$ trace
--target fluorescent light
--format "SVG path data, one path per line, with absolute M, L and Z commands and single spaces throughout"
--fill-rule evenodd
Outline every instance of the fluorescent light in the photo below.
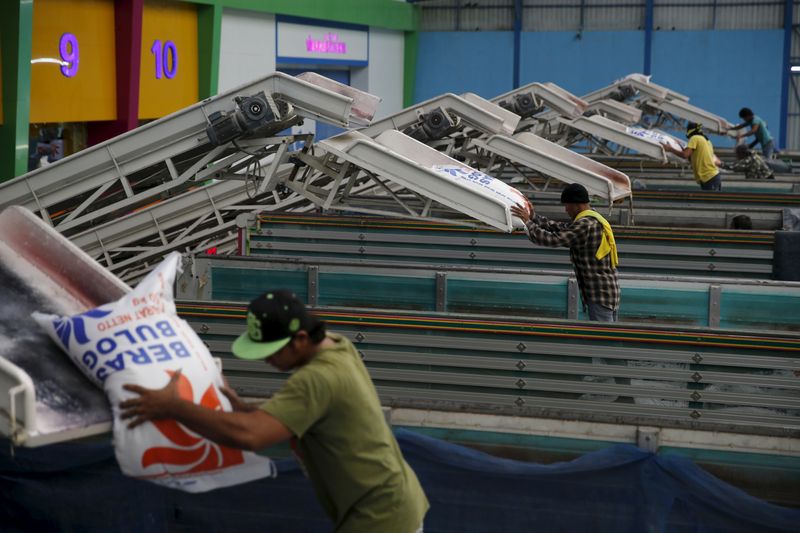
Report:
M 31 60 L 31 64 L 45 63 L 56 64 L 62 66 L 69 66 L 70 64 L 69 62 L 65 61 L 55 58 L 39 58 Z
M 790 67 L 791 72 L 800 72 L 800 65 L 794 65 Z

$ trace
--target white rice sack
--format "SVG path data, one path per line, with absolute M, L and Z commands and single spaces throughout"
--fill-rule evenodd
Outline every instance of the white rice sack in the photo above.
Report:
M 626 127 L 627 133 L 645 139 L 655 142 L 662 145 L 667 144 L 673 148 L 682 151 L 685 147 L 685 143 L 673 136 L 659 130 L 651 130 L 633 127 Z M 671 161 L 678 161 L 685 162 L 685 159 L 678 157 L 668 151 L 667 156 Z
M 470 167 L 453 164 L 446 165 L 433 165 L 432 170 L 453 182 L 480 192 L 483 196 L 496 198 L 508 208 L 518 204 L 529 211 L 528 199 L 517 189 L 491 176 Z M 512 217 L 513 228 L 523 228 L 524 224 L 516 217 Z
M 113 435 L 116 458 L 123 472 L 127 475 L 189 492 L 202 492 L 276 475 L 272 461 L 255 454 L 219 445 L 194 433 L 174 420 L 156 420 L 131 429 L 120 418 L 119 403 L 137 395 L 122 388 L 124 384 L 132 383 L 153 389 L 163 388 L 178 369 L 182 371 L 178 381 L 178 390 L 181 397 L 210 409 L 232 411 L 229 400 L 220 392 L 224 381 L 207 348 L 187 323 L 178 317 L 173 299 L 173 285 L 181 255 L 173 252 L 132 291 L 119 300 L 71 317 L 34 313 L 34 318 L 92 382 L 105 390 L 113 410 Z

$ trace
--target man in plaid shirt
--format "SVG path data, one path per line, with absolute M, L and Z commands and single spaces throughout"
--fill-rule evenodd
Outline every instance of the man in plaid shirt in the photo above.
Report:
M 526 224 L 531 241 L 542 246 L 558 247 L 562 246 L 570 248 L 570 256 L 581 292 L 584 307 L 588 312 L 590 320 L 605 322 L 617 322 L 620 297 L 620 291 L 616 266 L 617 260 L 616 247 L 611 229 L 603 217 L 590 209 L 588 191 L 581 184 L 569 184 L 562 192 L 561 201 L 572 221 L 568 223 L 556 222 L 534 214 L 532 205 L 529 212 L 523 207 L 518 206 L 512 207 L 512 213 Z

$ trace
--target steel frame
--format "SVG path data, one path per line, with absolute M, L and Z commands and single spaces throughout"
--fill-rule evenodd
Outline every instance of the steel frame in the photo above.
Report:
M 214 246 L 228 251 L 235 236 L 235 217 L 244 210 L 305 209 L 302 199 L 288 189 L 278 187 L 279 182 L 292 178 L 299 168 L 289 164 L 291 146 L 299 145 L 302 153 L 309 151 L 313 136 L 279 133 L 308 117 L 342 126 L 368 124 L 379 99 L 309 72 L 296 77 L 276 73 L 201 102 L 56 163 L 0 185 L 0 207 L 15 204 L 29 209 L 125 279 L 134 279 L 166 252 L 177 249 L 191 253 Z M 273 110 L 270 121 L 217 146 L 206 132 L 215 114 L 236 112 L 240 98 L 259 96 Z
M 770 335 L 756 337 L 752 348 L 714 348 L 710 346 L 726 342 L 723 336 L 693 327 L 677 332 L 658 327 L 634 328 L 641 338 L 623 340 L 613 333 L 631 326 L 608 325 L 605 331 L 612 340 L 602 340 L 590 326 L 554 321 L 529 321 L 446 314 L 328 308 L 317 308 L 316 313 L 329 323 L 330 328 L 349 337 L 362 353 L 385 405 L 555 418 L 723 430 L 743 433 L 794 436 L 800 434 L 800 401 L 796 395 L 800 387 L 792 373 L 800 368 L 789 352 L 769 351 Z M 231 384 L 242 393 L 265 397 L 281 387 L 284 377 L 262 365 L 235 360 L 229 356 L 231 340 L 242 331 L 244 305 L 224 302 L 181 302 L 179 310 L 201 336 L 207 336 L 213 354 L 223 356 Z M 685 346 L 657 343 L 662 336 L 687 337 Z M 557 331 L 558 340 L 515 329 Z M 796 345 L 798 337 L 788 334 L 781 338 Z M 581 337 L 593 337 L 592 344 L 586 344 Z M 631 400 L 623 402 L 610 401 L 618 397 Z
M 348 257 L 369 260 L 389 257 L 404 264 L 410 263 L 517 267 L 570 269 L 567 254 L 548 248 L 534 248 L 520 235 L 511 236 L 449 225 L 389 222 L 353 217 L 296 216 L 268 215 L 260 218 L 259 223 L 244 221 L 240 224 L 241 240 L 248 242 L 250 255 L 266 254 L 310 258 L 311 242 L 315 257 Z M 758 232 L 743 234 L 731 231 L 698 233 L 696 229 L 686 232 L 675 229 L 663 230 L 648 228 L 627 230 L 618 228 L 617 237 L 626 267 L 650 273 L 675 273 L 768 279 L 772 272 L 772 237 Z M 445 235 L 436 233 L 445 229 Z
M 191 269 L 186 269 L 177 282 L 179 299 L 198 300 L 210 300 L 214 297 L 213 270 L 240 269 L 291 272 L 304 272 L 307 277 L 307 302 L 316 307 L 321 299 L 320 275 L 339 273 L 362 276 L 378 276 L 400 280 L 406 278 L 435 280 L 430 301 L 435 302 L 435 311 L 447 312 L 447 279 L 454 278 L 460 280 L 489 281 L 495 283 L 534 283 L 575 286 L 572 291 L 568 290 L 564 304 L 565 318 L 577 318 L 580 306 L 574 274 L 568 270 L 538 270 L 534 269 L 468 265 L 415 264 L 406 266 L 374 259 L 339 259 L 327 257 L 286 257 L 261 255 L 248 257 L 231 257 L 191 256 Z M 731 293 L 759 289 L 784 298 L 791 295 L 800 300 L 800 283 L 713 277 L 621 273 L 620 278 L 624 298 L 625 288 L 706 292 L 708 294 L 707 325 L 718 329 L 723 311 L 721 298 L 722 292 Z M 752 329 L 787 329 L 770 324 L 769 310 L 752 307 Z M 510 309 L 502 310 L 503 316 L 527 316 L 530 311 Z M 647 321 L 658 323 L 661 317 L 654 315 Z M 676 317 L 671 314 L 666 322 L 675 323 Z M 381 308 L 393 307 L 391 303 L 384 303 Z M 794 327 L 800 330 L 800 319 Z M 419 294 L 420 299 L 425 301 L 425 294 Z M 765 316 L 764 320 L 759 323 L 759 316 Z

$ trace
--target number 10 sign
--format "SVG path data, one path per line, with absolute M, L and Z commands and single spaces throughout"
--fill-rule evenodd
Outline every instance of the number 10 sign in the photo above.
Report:
M 156 38 L 150 50 L 154 57 L 155 61 L 155 78 L 161 80 L 162 76 L 168 79 L 174 78 L 178 67 L 178 53 L 176 45 L 172 41 L 168 40 L 164 42 Z

